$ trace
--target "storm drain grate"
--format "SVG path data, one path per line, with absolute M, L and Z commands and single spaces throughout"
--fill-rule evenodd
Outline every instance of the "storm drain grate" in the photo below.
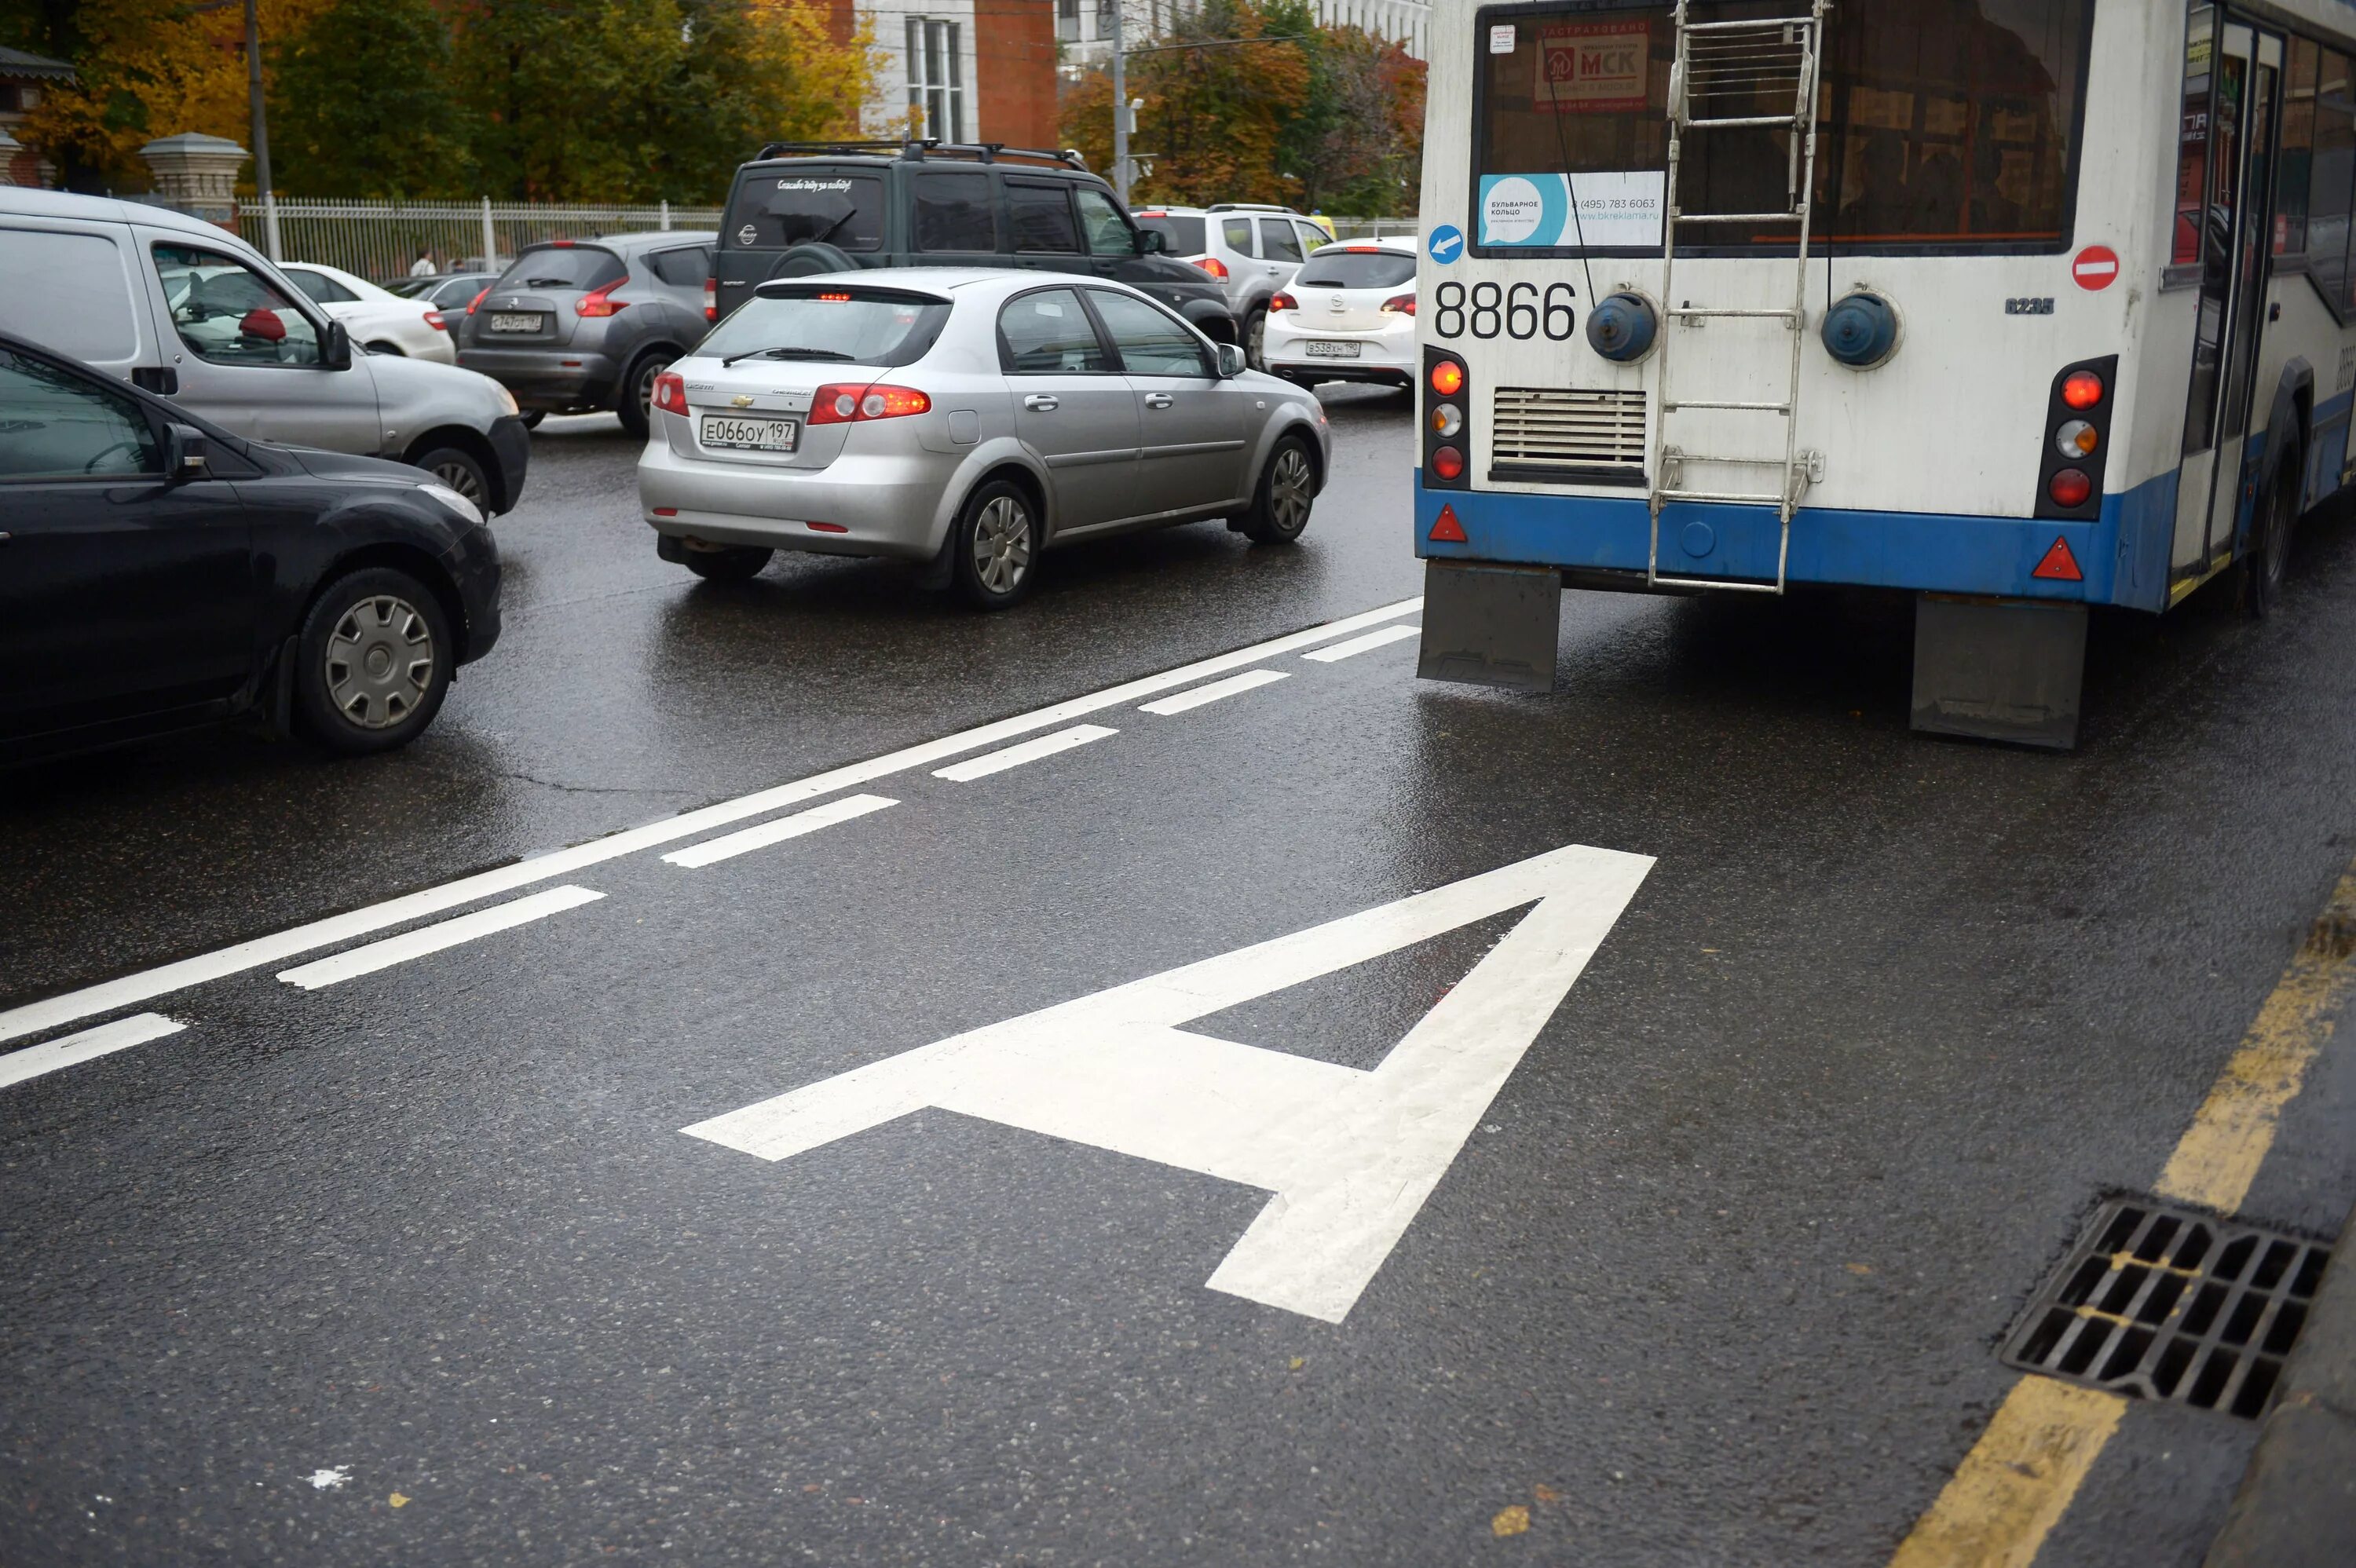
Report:
M 2254 1418 L 2264 1413 L 2286 1357 L 2305 1322 L 2330 1253 L 2328 1245 L 2145 1201 L 2115 1199 L 2104 1204 L 2062 1268 L 2040 1292 L 2008 1343 L 2001 1359 L 2015 1367 L 2126 1395 L 2171 1402 Z

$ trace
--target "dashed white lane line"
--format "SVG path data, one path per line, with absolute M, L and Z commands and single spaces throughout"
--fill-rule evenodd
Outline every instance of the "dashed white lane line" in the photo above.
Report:
M 178 1032 L 187 1027 L 182 1022 L 152 1012 L 131 1017 L 0 1056 L 0 1089 L 56 1070 Z
M 1051 755 L 1115 735 L 1119 731 L 1100 725 L 1082 724 L 940 769 L 934 770 L 934 776 L 957 782 L 966 782 L 1017 767 Z
M 1330 663 L 1351 657 L 1362 653 L 1419 635 L 1420 625 L 1387 627 L 1305 654 L 1302 657 L 1316 662 Z
M 895 805 L 895 799 L 862 794 L 845 797 L 662 856 L 666 862 L 687 868 L 701 867 Z
M 307 990 L 316 989 L 535 921 L 605 897 L 605 893 L 575 886 L 562 886 L 369 944 L 281 973 L 278 979 Z
M 1163 716 L 1173 715 L 1287 678 L 1289 673 L 1262 667 L 1141 705 L 1141 711 Z
M 554 880 L 587 867 L 699 836 L 716 828 L 1005 741 L 1354 634 L 1419 612 L 1422 601 L 1415 597 L 853 763 L 340 914 L 0 1011 L 0 1041 L 17 1039 L 269 965 L 538 883 Z

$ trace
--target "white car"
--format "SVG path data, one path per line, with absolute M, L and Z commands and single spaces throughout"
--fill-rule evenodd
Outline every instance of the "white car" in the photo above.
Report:
M 396 355 L 455 365 L 456 352 L 442 311 L 416 300 L 404 298 L 349 272 L 323 263 L 282 263 L 280 271 L 332 316 L 345 324 L 354 342 L 369 353 Z
M 1270 373 L 1304 386 L 1329 379 L 1413 387 L 1416 376 L 1416 240 L 1404 238 L 1338 242 L 1318 249 L 1270 303 L 1262 351 Z

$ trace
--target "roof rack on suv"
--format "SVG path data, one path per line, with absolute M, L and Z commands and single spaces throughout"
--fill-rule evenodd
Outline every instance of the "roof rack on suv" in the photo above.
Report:
M 905 161 L 921 162 L 934 156 L 969 158 L 988 165 L 1002 157 L 1044 162 L 1088 172 L 1085 160 L 1076 149 L 1053 150 L 1012 146 L 999 143 L 955 144 L 930 139 L 814 142 L 772 142 L 764 144 L 752 161 L 763 162 L 787 155 L 839 155 L 896 154 Z
M 1225 202 L 1212 204 L 1203 210 L 1214 212 L 1237 211 L 1270 212 L 1293 214 L 1294 210 L 1286 206 L 1269 204 Z

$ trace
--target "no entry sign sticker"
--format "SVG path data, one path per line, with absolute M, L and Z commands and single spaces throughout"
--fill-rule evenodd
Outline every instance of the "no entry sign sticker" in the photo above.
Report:
M 2072 275 L 2080 287 L 2090 291 L 2098 291 L 2108 286 L 2119 275 L 2119 261 L 2115 251 L 2106 246 L 2094 245 L 2082 250 L 2072 260 Z

